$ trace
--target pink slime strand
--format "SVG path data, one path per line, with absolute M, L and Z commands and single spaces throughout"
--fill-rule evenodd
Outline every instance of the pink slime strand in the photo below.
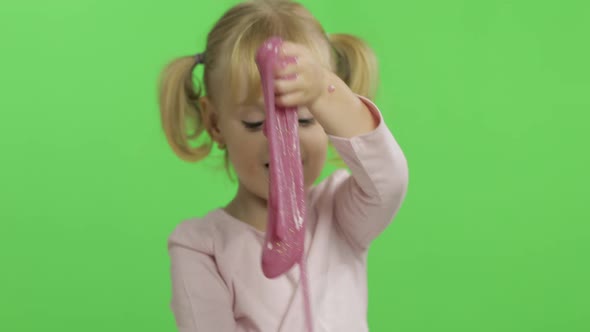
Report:
M 274 69 L 280 60 L 279 53 L 282 42 L 279 38 L 271 38 L 258 50 L 256 61 L 260 71 L 266 109 L 266 119 L 264 125 L 264 133 L 268 137 L 270 158 L 269 169 L 269 211 L 266 238 L 262 259 L 263 271 L 267 277 L 274 278 L 287 272 L 293 265 L 301 260 L 303 254 L 305 230 L 305 202 L 303 184 L 303 179 L 298 134 L 298 120 L 295 107 L 283 108 L 275 106 L 274 91 Z
M 297 107 L 283 108 L 275 105 L 274 82 L 274 68 L 281 61 L 294 62 L 294 58 L 280 59 L 281 38 L 273 37 L 265 41 L 258 51 L 256 57 L 256 62 L 260 73 L 266 111 L 266 116 L 263 131 L 269 142 L 269 152 L 270 156 L 269 173 L 268 223 L 262 255 L 262 267 L 264 275 L 268 278 L 275 278 L 287 272 L 295 263 L 299 263 L 300 267 L 306 317 L 308 331 L 313 332 L 309 294 L 304 257 L 305 230 L 306 226 L 305 220 L 306 210 L 303 174 L 299 144 Z

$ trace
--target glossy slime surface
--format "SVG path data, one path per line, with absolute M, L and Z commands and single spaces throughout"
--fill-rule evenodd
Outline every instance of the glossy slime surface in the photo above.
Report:
M 303 174 L 298 133 L 298 116 L 296 107 L 284 108 L 275 105 L 274 81 L 274 67 L 282 62 L 294 62 L 293 58 L 281 59 L 280 54 L 282 40 L 276 36 L 265 41 L 256 54 L 256 61 L 260 74 L 266 112 L 266 117 L 263 127 L 264 135 L 268 138 L 270 159 L 269 166 L 269 180 L 268 221 L 262 255 L 262 268 L 264 275 L 268 278 L 275 278 L 287 272 L 294 264 L 299 263 L 307 327 L 308 332 L 313 332 L 304 250 L 306 221 L 305 222 L 306 211 Z

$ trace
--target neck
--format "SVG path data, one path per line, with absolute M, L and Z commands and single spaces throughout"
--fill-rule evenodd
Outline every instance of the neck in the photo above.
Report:
M 268 215 L 267 200 L 252 193 L 245 189 L 240 181 L 236 195 L 232 201 L 225 207 L 226 212 L 233 216 L 235 218 L 244 222 L 261 231 L 266 231 L 267 221 Z

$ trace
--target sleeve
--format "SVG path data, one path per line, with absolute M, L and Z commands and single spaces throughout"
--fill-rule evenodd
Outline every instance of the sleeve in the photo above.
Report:
M 366 250 L 370 244 L 392 221 L 400 207 L 406 195 L 408 183 L 408 170 L 407 161 L 400 147 L 385 123 L 380 112 L 374 103 L 364 97 L 359 96 L 378 121 L 378 126 L 371 132 L 351 138 L 345 138 L 329 135 L 330 140 L 344 161 L 350 169 L 352 176 L 348 176 L 335 187 L 333 205 L 336 222 L 344 235 L 353 245 L 362 250 Z
M 180 332 L 208 332 L 212 331 L 227 332 L 235 332 L 236 324 L 233 316 L 232 303 L 230 293 L 218 270 L 213 257 L 190 246 L 185 245 L 171 237 L 168 243 L 168 249 L 171 262 L 171 272 L 172 294 L 170 305 L 175 317 L 176 324 Z

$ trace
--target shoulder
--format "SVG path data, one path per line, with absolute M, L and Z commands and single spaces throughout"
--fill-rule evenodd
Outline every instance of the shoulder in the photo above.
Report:
M 214 244 L 217 233 L 215 219 L 211 212 L 202 217 L 195 217 L 183 220 L 178 224 L 175 227 L 169 236 L 167 243 L 169 249 L 174 246 L 180 246 L 190 250 L 201 252 L 205 254 L 212 255 L 214 251 Z
M 176 226 L 168 238 L 168 248 L 176 246 L 180 246 L 190 250 L 216 257 L 226 252 L 231 252 L 260 241 L 265 236 L 251 227 L 239 221 L 235 220 L 220 208 L 212 210 L 202 217 L 196 217 L 184 220 Z

